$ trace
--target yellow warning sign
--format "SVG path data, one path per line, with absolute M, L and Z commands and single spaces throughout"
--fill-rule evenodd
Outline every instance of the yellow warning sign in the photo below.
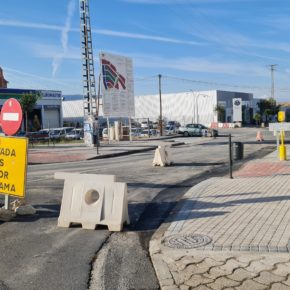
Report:
M 25 197 L 26 170 L 27 168 L 27 138 L 4 137 L 0 137 L 0 194 L 14 195 L 20 197 Z
M 284 122 L 285 120 L 285 112 L 283 111 L 279 111 L 278 114 L 278 121 L 280 122 Z

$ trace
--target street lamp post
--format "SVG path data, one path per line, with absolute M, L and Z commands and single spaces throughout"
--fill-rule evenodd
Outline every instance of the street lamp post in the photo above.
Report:
M 199 123 L 199 114 L 198 99 L 200 96 L 205 97 L 211 97 L 205 94 L 199 93 L 196 95 L 195 95 L 193 90 L 189 90 L 192 92 L 195 99 L 194 102 L 195 100 L 194 116 L 195 118 L 194 119 L 197 124 Z

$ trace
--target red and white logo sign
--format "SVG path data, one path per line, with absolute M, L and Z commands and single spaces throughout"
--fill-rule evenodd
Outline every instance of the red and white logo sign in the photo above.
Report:
M 20 104 L 16 99 L 12 98 L 9 98 L 4 104 L 1 110 L 0 121 L 2 129 L 4 133 L 10 136 L 16 134 L 18 131 L 21 125 L 22 121 L 22 109 Z

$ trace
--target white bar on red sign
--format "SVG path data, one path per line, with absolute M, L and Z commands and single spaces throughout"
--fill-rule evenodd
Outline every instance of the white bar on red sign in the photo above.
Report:
M 19 113 L 3 113 L 3 120 L 6 121 L 18 121 L 19 119 Z

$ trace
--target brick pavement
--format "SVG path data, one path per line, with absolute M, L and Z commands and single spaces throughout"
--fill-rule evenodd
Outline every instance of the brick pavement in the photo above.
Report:
M 162 289 L 290 289 L 290 189 L 289 162 L 277 162 L 275 154 L 271 154 L 262 160 L 252 161 L 235 174 L 236 178 L 213 178 L 199 184 L 188 191 L 183 200 L 183 205 L 179 211 L 172 214 L 167 221 L 169 226 L 163 234 L 157 232 L 150 242 L 150 253 Z

